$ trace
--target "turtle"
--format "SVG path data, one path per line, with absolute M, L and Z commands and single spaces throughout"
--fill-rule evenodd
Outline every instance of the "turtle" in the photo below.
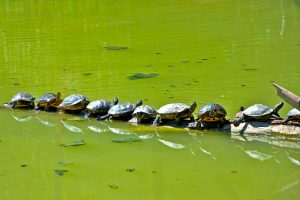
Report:
M 225 109 L 221 105 L 212 103 L 210 104 L 208 104 L 201 108 L 198 113 L 198 118 L 197 118 L 195 123 L 193 124 L 194 123 L 189 124 L 189 128 L 193 127 L 194 128 L 202 127 L 206 128 L 219 127 L 223 126 L 226 122 L 228 122 L 225 117 L 226 117 L 227 113 Z
M 36 101 L 37 105 L 37 109 L 43 109 L 47 111 L 48 110 L 52 108 L 56 108 L 62 101 L 60 92 L 59 91 L 56 95 L 52 93 L 47 93 L 42 96 Z
M 233 122 L 234 126 L 239 126 L 239 124 L 245 121 L 266 121 L 271 119 L 272 118 L 280 119 L 278 112 L 282 107 L 284 104 L 285 103 L 281 102 L 280 103 L 276 105 L 274 109 L 262 104 L 255 104 L 242 111 L 242 116 L 236 118 Z
M 300 111 L 298 109 L 294 108 L 287 113 L 287 117 L 284 121 L 283 123 L 286 123 L 290 121 L 295 121 L 300 122 Z
M 113 104 L 107 100 L 96 100 L 89 103 L 86 108 L 85 112 L 85 116 L 87 117 L 98 116 L 105 115 L 107 114 L 109 109 L 113 106 L 118 104 L 118 99 L 116 96 L 113 100 Z
M 132 114 L 136 108 L 137 107 L 141 105 L 142 105 L 142 100 L 137 100 L 139 101 L 135 104 L 129 103 L 124 103 L 115 105 L 109 109 L 108 114 L 103 116 L 100 116 L 96 119 L 99 120 L 104 120 L 108 118 L 111 119 L 115 118 L 118 119 L 127 119 L 131 117 L 132 115 Z
M 160 125 L 162 122 L 162 120 L 175 120 L 178 126 L 179 125 L 183 119 L 189 118 L 192 120 L 194 120 L 194 118 L 192 114 L 196 108 L 197 106 L 196 102 L 192 102 L 192 103 L 190 106 L 182 103 L 173 103 L 167 104 L 161 107 L 157 112 L 158 113 L 153 123 L 154 126 Z
M 140 105 L 142 106 L 138 106 L 134 111 L 132 115 L 135 119 L 136 117 L 137 123 L 142 123 L 140 122 L 145 121 L 151 119 L 155 117 L 157 113 L 156 109 L 153 108 L 148 105 Z
M 10 102 L 3 104 L 6 106 L 12 108 L 34 108 L 34 103 L 35 97 L 32 95 L 26 92 L 21 92 L 19 93 L 18 93 L 14 96 L 13 97 Z
M 84 110 L 89 103 L 90 102 L 88 98 L 86 96 L 79 94 L 73 94 L 65 98 L 62 102 L 57 108 L 61 110 L 72 111 L 79 111 Z

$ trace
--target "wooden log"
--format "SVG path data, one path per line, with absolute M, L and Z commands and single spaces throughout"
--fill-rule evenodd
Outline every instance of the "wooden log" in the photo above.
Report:
M 291 92 L 286 89 L 282 87 L 277 84 L 273 83 L 273 85 L 276 89 L 277 91 L 277 95 L 279 96 L 288 103 L 295 108 L 298 108 L 296 109 L 300 110 L 300 97 Z
M 225 126 L 221 129 L 213 129 L 214 131 L 218 131 L 234 133 L 238 133 L 242 135 L 261 135 L 278 137 L 282 139 L 299 140 L 300 140 L 300 128 L 299 126 L 291 125 L 286 125 L 280 124 L 276 125 L 272 124 L 269 122 L 262 122 L 254 121 L 252 122 L 248 122 L 242 123 L 238 126 L 236 128 L 233 124 L 229 124 Z
M 250 122 L 245 122 L 236 127 L 232 124 L 228 124 L 223 127 L 224 128 L 220 128 L 198 129 L 204 131 L 223 132 L 231 135 L 252 136 L 267 136 L 274 137 L 281 140 L 293 140 L 300 141 L 300 123 L 291 123 L 294 125 L 285 125 L 281 123 L 284 120 L 278 121 L 278 119 L 274 125 L 271 121 L 265 122 L 254 121 Z M 196 130 L 187 128 L 189 123 L 194 123 L 190 120 L 184 120 L 179 126 L 173 121 L 167 121 L 164 125 L 155 127 L 160 130 L 173 128 L 174 131 L 182 132 L 182 130 Z M 147 124 L 142 124 L 145 126 L 136 126 L 135 131 L 142 131 L 149 130 L 153 129 L 152 122 Z M 131 120 L 131 123 L 136 124 L 135 120 Z

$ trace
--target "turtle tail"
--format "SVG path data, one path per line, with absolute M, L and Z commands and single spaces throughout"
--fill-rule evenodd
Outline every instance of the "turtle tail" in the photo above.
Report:
M 281 102 L 280 103 L 276 105 L 274 109 L 273 114 L 277 115 L 279 117 L 278 111 L 283 107 L 284 104 L 285 103 Z

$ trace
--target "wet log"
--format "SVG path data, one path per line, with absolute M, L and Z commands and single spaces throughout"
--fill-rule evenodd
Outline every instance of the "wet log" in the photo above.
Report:
M 285 124 L 272 124 L 271 122 L 267 122 L 251 121 L 253 122 L 248 122 L 242 123 L 238 126 L 236 128 L 233 124 L 229 124 L 220 129 L 211 129 L 214 131 L 228 132 L 233 133 L 237 133 L 241 135 L 261 135 L 278 137 L 282 139 L 296 140 L 300 140 L 300 126 Z
M 273 83 L 274 88 L 275 87 L 277 91 L 277 95 L 279 96 L 285 101 L 295 108 L 299 110 L 300 110 L 300 97 L 289 91 L 281 86 L 277 84 Z

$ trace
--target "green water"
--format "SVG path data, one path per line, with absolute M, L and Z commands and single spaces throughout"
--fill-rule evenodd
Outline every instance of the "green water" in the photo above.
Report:
M 111 99 L 117 95 L 121 102 L 136 102 L 139 98 L 157 108 L 169 102 L 198 103 L 198 108 L 210 102 L 215 102 L 224 106 L 228 112 L 228 117 L 232 118 L 241 105 L 248 106 L 258 102 L 272 106 L 280 101 L 270 83 L 274 81 L 300 95 L 299 81 L 300 67 L 300 4 L 299 0 L 263 1 L 176 1 L 133 1 L 110 0 L 94 1 L 13 1 L 5 0 L 0 2 L 0 102 L 9 101 L 14 94 L 20 91 L 26 91 L 38 97 L 44 93 L 60 91 L 64 97 L 74 93 L 81 93 L 93 100 L 101 98 Z M 0 138 L 0 183 L 1 199 L 98 199 L 278 199 L 298 199 L 300 188 L 300 142 L 260 137 L 245 138 L 218 133 L 147 127 L 141 126 L 137 127 L 123 122 L 106 122 L 102 124 L 93 119 L 81 121 L 73 120 L 74 116 L 30 111 L 16 111 L 0 108 L 1 125 Z M 155 77 L 133 80 L 127 78 L 136 73 L 159 74 Z M 113 138 L 141 138 L 140 142 L 114 143 Z M 86 145 L 65 147 L 60 145 L 82 140 Z M 286 105 L 280 112 L 283 117 L 291 107 Z M 110 51 L 107 46 L 128 48 Z M 59 176 L 54 170 L 70 170 Z M 64 166 L 58 165 L 60 161 L 73 162 Z

